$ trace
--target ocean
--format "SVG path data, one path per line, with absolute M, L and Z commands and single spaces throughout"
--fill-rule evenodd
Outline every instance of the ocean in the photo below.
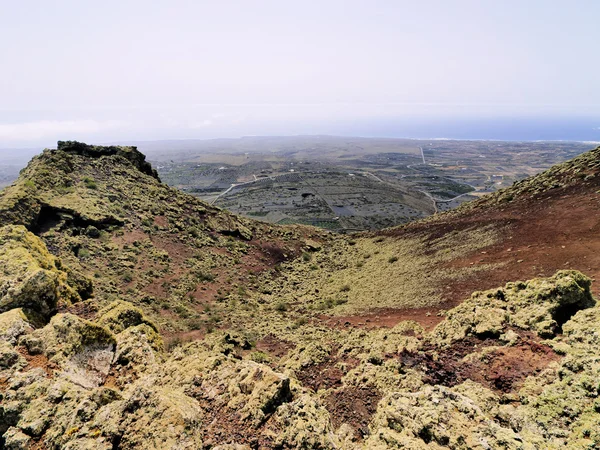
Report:
M 412 119 L 403 117 L 395 119 L 379 119 L 355 121 L 350 124 L 341 124 L 337 127 L 340 134 L 352 136 L 403 138 L 426 139 L 483 140 L 518 141 L 583 141 L 600 142 L 600 118 L 523 118 L 517 117 L 513 118 L 433 119 Z M 327 134 L 337 134 L 333 131 Z

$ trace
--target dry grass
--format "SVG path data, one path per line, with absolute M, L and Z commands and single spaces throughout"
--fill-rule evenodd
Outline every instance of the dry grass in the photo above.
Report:
M 314 259 L 319 268 L 311 271 L 307 264 L 300 261 L 295 262 L 291 273 L 283 284 L 272 293 L 274 298 L 285 299 L 290 303 L 298 303 L 319 312 L 324 311 L 328 314 L 343 315 L 362 313 L 375 308 L 404 308 L 434 306 L 444 301 L 442 294 L 444 280 L 457 279 L 477 270 L 490 269 L 490 265 L 474 266 L 458 270 L 445 268 L 446 263 L 474 251 L 493 245 L 498 240 L 498 230 L 488 227 L 458 234 L 450 233 L 434 241 L 417 238 L 386 239 L 358 238 L 353 245 L 347 245 L 341 239 L 335 248 L 326 249 Z

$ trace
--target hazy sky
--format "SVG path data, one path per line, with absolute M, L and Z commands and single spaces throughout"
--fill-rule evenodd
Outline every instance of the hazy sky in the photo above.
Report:
M 576 116 L 600 118 L 600 1 L 594 0 L 389 0 L 311 0 L 111 1 L 28 1 L 0 0 L 0 147 L 35 145 L 71 138 L 99 141 L 133 139 L 225 137 L 252 134 L 335 133 L 339 122 L 352 129 L 352 124 L 376 120 L 437 120 L 449 117 Z

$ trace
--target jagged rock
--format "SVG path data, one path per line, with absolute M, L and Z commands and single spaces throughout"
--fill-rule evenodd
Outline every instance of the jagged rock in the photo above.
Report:
M 239 444 L 233 443 L 235 444 L 229 444 L 217 445 L 213 447 L 212 446 L 213 450 L 251 450 L 251 447 L 247 445 Z
M 283 404 L 276 412 L 274 416 L 273 429 L 278 430 L 274 438 L 274 448 L 303 449 L 333 449 L 337 448 L 331 427 L 328 412 L 323 406 L 318 404 L 311 396 L 305 394 L 291 402 Z
M 84 231 L 86 235 L 92 238 L 96 238 L 100 237 L 100 230 L 98 230 L 98 228 L 92 225 L 89 225 Z
M 161 359 L 157 356 L 163 349 L 163 344 L 160 335 L 152 328 L 146 324 L 142 324 L 128 328 L 116 336 L 117 342 L 117 347 L 115 355 L 115 362 L 123 366 L 126 366 L 134 370 L 137 375 L 144 372 L 155 371 Z
M 600 346 L 600 308 L 596 307 L 580 311 L 569 321 L 564 324 L 562 328 L 564 334 L 568 339 L 569 341 L 581 346 L 586 344 L 595 347 Z
M 19 360 L 22 360 L 18 352 L 15 351 L 12 345 L 4 341 L 0 341 L 0 371 L 6 369 L 10 368 L 16 365 Z
M 495 289 L 484 292 L 477 292 L 469 299 L 447 313 L 445 321 L 438 325 L 432 334 L 432 339 L 439 343 L 450 343 L 468 336 L 489 337 L 499 337 L 507 326 L 514 326 L 527 330 L 533 330 L 543 337 L 552 337 L 569 318 L 579 310 L 592 307 L 595 303 L 590 291 L 590 279 L 579 272 L 573 271 L 560 271 L 554 276 L 546 279 L 534 279 L 527 282 L 509 283 L 502 289 Z
M 66 153 L 70 153 L 93 158 L 99 158 L 103 156 L 108 156 L 117 155 L 126 159 L 130 162 L 143 173 L 159 179 L 157 172 L 146 160 L 145 155 L 138 151 L 136 146 L 95 146 L 75 141 L 58 141 L 57 146 L 57 151 L 61 151 Z
M 42 352 L 54 364 L 61 368 L 66 377 L 72 382 L 83 387 L 90 388 L 98 386 L 106 380 L 114 355 L 116 340 L 113 334 L 103 327 L 70 314 L 60 314 L 53 317 L 49 324 L 43 328 L 21 338 L 20 342 L 33 354 Z
M 101 408 L 90 423 L 90 427 L 101 429 L 105 435 L 110 436 L 113 442 L 118 441 L 120 449 L 152 448 L 157 449 L 195 449 L 202 448 L 201 430 L 202 410 L 196 400 L 185 395 L 181 390 L 173 388 L 160 388 L 147 384 L 147 381 L 141 381 L 130 387 L 128 397 L 124 400 L 111 403 Z
M 145 318 L 141 310 L 135 307 L 130 303 L 122 301 L 115 301 L 99 312 L 99 317 L 97 321 L 100 325 L 104 326 L 114 333 L 117 334 L 130 327 L 136 326 L 141 324 L 145 324 L 151 328 L 156 332 L 157 328 L 152 322 Z
M 206 224 L 209 228 L 213 229 L 219 233 L 228 236 L 237 237 L 249 241 L 253 239 L 253 233 L 247 226 L 242 223 L 242 218 L 236 217 L 229 214 L 222 214 L 217 217 L 207 219 Z
M 292 395 L 290 388 L 290 380 L 287 376 L 274 372 L 266 366 L 253 362 L 249 362 L 240 369 L 234 380 L 229 383 L 228 394 L 231 399 L 226 406 L 239 412 L 243 419 L 251 417 L 256 425 L 260 424 L 267 415 L 271 414 L 281 405 L 292 400 Z
M 3 436 L 4 440 L 4 444 L 3 448 L 7 450 L 24 450 L 29 449 L 32 441 L 31 437 L 27 435 L 17 428 L 13 427 L 10 427 Z
M 373 448 L 383 444 L 389 448 L 427 448 L 430 444 L 434 449 L 438 446 L 444 448 L 466 448 L 488 450 L 497 448 L 516 449 L 525 448 L 519 435 L 509 428 L 505 428 L 497 424 L 492 418 L 487 416 L 479 405 L 471 398 L 442 386 L 427 387 L 417 393 L 395 393 L 383 399 L 372 425 L 373 433 L 367 444 L 373 443 Z
M 33 354 L 42 352 L 49 358 L 59 363 L 89 347 L 114 347 L 116 340 L 113 334 L 105 328 L 99 325 L 70 314 L 58 314 L 52 318 L 49 324 L 21 338 L 20 342 L 28 348 L 29 352 Z
M 62 301 L 67 305 L 82 299 L 68 283 L 68 273 L 58 269 L 55 258 L 50 254 L 41 240 L 21 226 L 10 226 L 0 227 L 0 262 L 3 268 L 3 272 L 0 276 L 0 313 L 17 308 L 22 308 L 46 318 L 50 317 L 56 310 L 58 303 Z
M 87 438 L 81 438 L 70 441 L 62 447 L 62 450 L 110 450 L 114 448 L 113 444 L 103 440 Z
M 0 341 L 5 341 L 12 345 L 16 344 L 19 337 L 24 334 L 29 333 L 33 330 L 26 316 L 21 308 L 17 308 L 0 314 Z

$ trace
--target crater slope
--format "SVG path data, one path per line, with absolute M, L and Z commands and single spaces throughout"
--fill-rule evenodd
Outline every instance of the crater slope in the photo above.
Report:
M 94 147 L 74 142 L 59 142 L 58 148 L 36 156 L 15 183 L 0 193 L 0 449 L 198 449 L 524 449 L 593 448 L 600 446 L 600 337 L 600 310 L 593 296 L 597 264 L 595 232 L 598 219 L 600 148 L 477 202 L 423 221 L 377 233 L 337 236 L 306 227 L 273 226 L 240 218 L 163 185 L 135 147 Z

